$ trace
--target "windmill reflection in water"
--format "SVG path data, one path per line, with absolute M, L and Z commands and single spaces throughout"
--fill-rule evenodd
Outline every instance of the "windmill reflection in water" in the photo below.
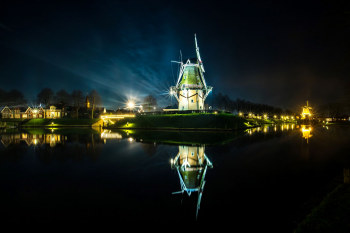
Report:
M 205 177 L 207 169 L 214 167 L 204 152 L 205 150 L 204 144 L 203 146 L 179 146 L 179 151 L 175 158 L 171 160 L 171 168 L 176 169 L 179 176 L 181 191 L 174 192 L 171 194 L 183 194 L 185 191 L 190 197 L 192 192 L 198 192 L 198 199 L 197 203 L 196 220 L 198 216 L 198 211 L 200 207 L 201 200 L 205 184 Z

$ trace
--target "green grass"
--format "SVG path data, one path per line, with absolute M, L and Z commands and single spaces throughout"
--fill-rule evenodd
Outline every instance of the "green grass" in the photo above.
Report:
M 32 119 L 22 125 L 25 126 L 54 126 L 52 127 L 59 126 L 86 125 L 91 125 L 101 119 L 98 119 L 76 118 L 62 118 L 58 119 Z M 52 123 L 53 121 L 53 125 Z
M 15 118 L 0 118 L 0 122 L 21 122 L 27 119 Z
M 126 118 L 116 122 L 115 124 L 110 126 L 110 128 L 169 128 L 174 128 L 209 129 L 226 129 L 245 128 L 247 127 L 247 121 L 240 117 L 229 114 L 171 114 L 167 115 L 152 115 L 138 116 L 134 118 Z
M 311 233 L 316 232 L 320 233 L 325 232 L 350 232 L 350 185 L 341 184 L 325 197 L 319 206 L 312 210 L 312 211 L 304 220 L 298 227 L 294 232 L 297 233 L 301 233 L 306 232 Z

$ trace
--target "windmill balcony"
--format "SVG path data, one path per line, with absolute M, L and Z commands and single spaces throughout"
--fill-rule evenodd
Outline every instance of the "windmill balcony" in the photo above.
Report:
M 203 85 L 193 84 L 182 84 L 181 89 L 203 89 Z

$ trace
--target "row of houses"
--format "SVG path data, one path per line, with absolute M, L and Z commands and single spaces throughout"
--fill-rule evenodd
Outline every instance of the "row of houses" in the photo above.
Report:
M 34 108 L 28 107 L 17 107 L 11 108 L 7 106 L 4 107 L 1 111 L 1 117 L 4 118 L 19 118 L 23 119 L 28 118 L 60 118 L 68 114 L 63 110 L 65 109 L 58 109 L 56 106 L 52 105 L 49 109 L 45 109 L 41 107 L 32 107 Z

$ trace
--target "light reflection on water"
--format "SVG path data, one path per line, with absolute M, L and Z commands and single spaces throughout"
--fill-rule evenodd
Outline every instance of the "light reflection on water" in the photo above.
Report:
M 45 218 L 45 201 L 51 198 L 57 200 L 57 204 L 51 204 L 54 209 L 64 208 L 66 216 L 75 219 L 75 215 L 68 213 L 72 207 L 66 204 L 72 197 L 77 206 L 88 203 L 89 208 L 83 210 L 73 209 L 83 216 L 92 215 L 96 217 L 128 219 L 135 218 L 151 221 L 155 218 L 168 221 L 184 217 L 194 220 L 208 222 L 217 218 L 232 224 L 232 215 L 225 215 L 227 208 L 234 215 L 239 215 L 234 224 L 246 224 L 245 216 L 250 216 L 260 222 L 260 227 L 269 227 L 272 232 L 283 226 L 285 217 L 331 179 L 337 171 L 344 171 L 344 183 L 347 179 L 348 170 L 347 160 L 342 156 L 349 148 L 347 139 L 350 135 L 348 129 L 289 124 L 282 125 L 265 125 L 239 132 L 173 132 L 170 136 L 165 132 L 109 131 L 82 133 L 61 133 L 57 130 L 40 133 L 21 132 L 0 134 L 0 175 L 7 178 L 0 180 L 2 198 L 8 200 L 9 205 L 4 207 L 11 217 L 11 205 L 21 208 L 37 208 L 37 215 Z M 266 214 L 265 209 L 270 209 L 279 215 Z M 101 215 L 100 208 L 107 213 Z M 191 143 L 182 143 L 189 139 Z M 175 192 L 179 195 L 170 195 Z

